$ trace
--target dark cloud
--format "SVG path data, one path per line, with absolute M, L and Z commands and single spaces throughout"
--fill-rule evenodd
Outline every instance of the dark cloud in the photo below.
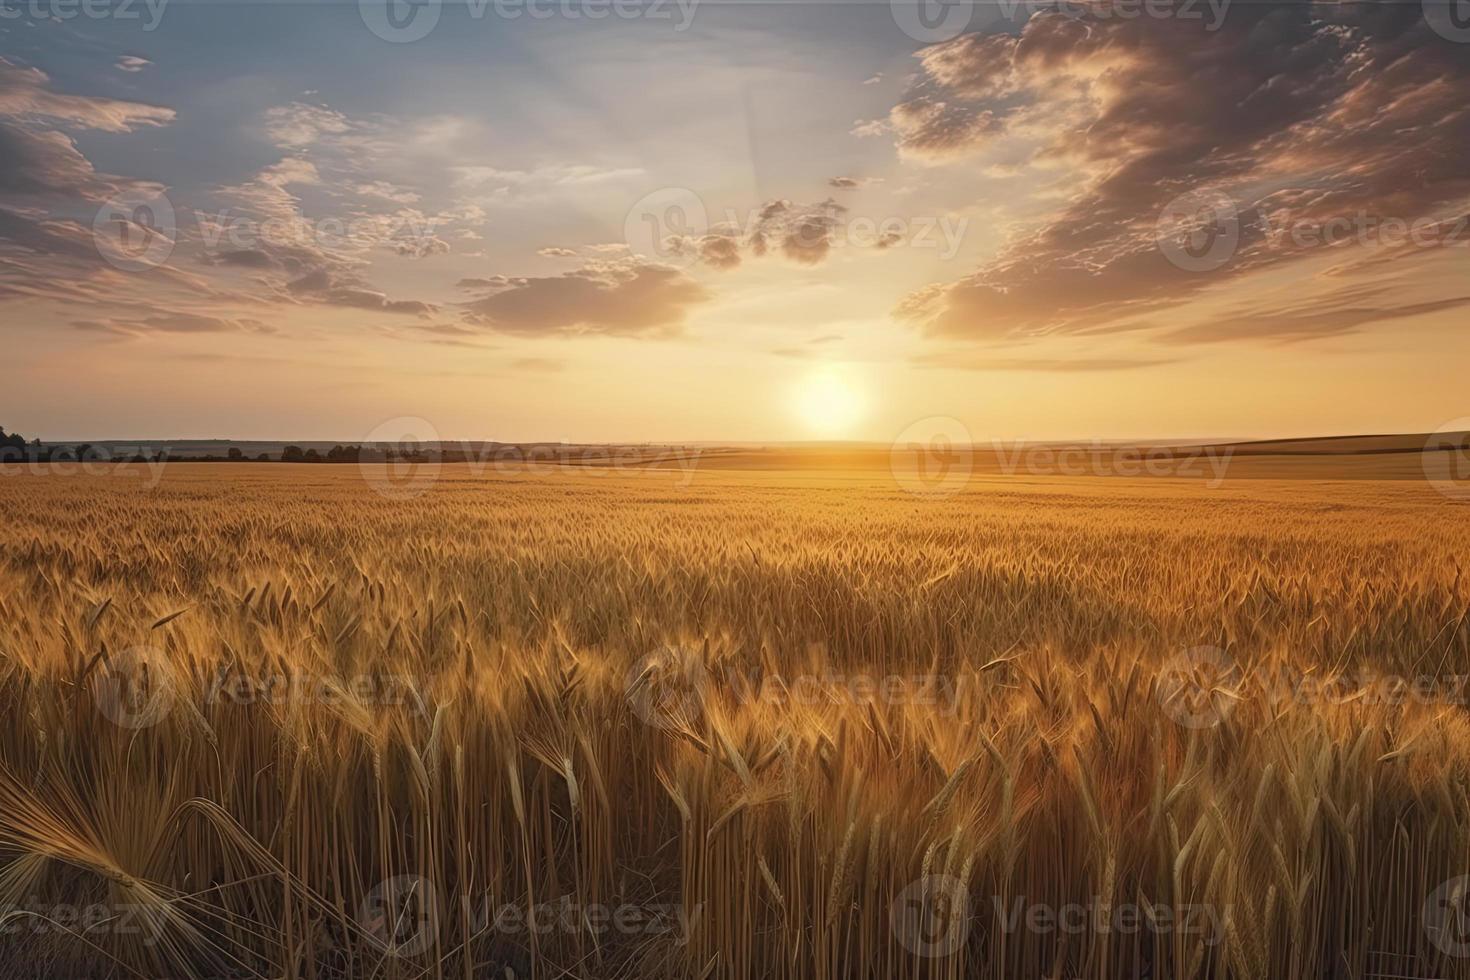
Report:
M 205 256 L 205 261 L 215 264 L 235 266 L 254 269 L 275 269 L 281 267 L 281 263 L 265 249 L 256 248 L 226 251 Z
M 0 115 L 20 119 L 46 118 L 54 122 L 79 128 L 119 133 L 130 132 L 141 126 L 163 125 L 172 121 L 175 115 L 172 109 L 101 97 L 63 94 L 52 91 L 50 78 L 39 69 L 23 67 L 0 56 Z
M 465 306 L 471 321 L 501 332 L 520 335 L 595 334 L 630 336 L 660 336 L 676 333 L 691 309 L 711 296 L 705 288 L 676 269 L 636 259 L 592 263 L 561 276 L 510 279 Z
M 62 128 L 125 133 L 141 127 L 167 124 L 174 116 L 173 110 L 113 99 L 62 94 L 52 91 L 50 78 L 38 69 L 24 68 L 0 56 L 0 188 L 0 193 L 12 203 L 21 196 L 80 199 L 94 205 L 126 189 L 157 186 L 97 172 Z
M 494 276 L 486 278 L 479 278 L 475 277 L 459 279 L 455 287 L 468 290 L 483 289 L 491 289 L 503 287 L 508 285 L 512 282 L 507 276 Z
M 62 257 L 90 266 L 101 267 L 103 262 L 90 229 L 85 228 L 73 221 L 40 218 L 10 210 L 0 209 L 0 242 L 39 255 Z
M 408 315 L 429 316 L 436 311 L 437 307 L 424 302 L 408 300 L 391 300 L 383 293 L 369 287 L 354 275 L 347 272 L 323 267 L 317 268 L 286 284 L 286 291 L 294 297 L 322 304 Z
M 750 236 L 750 247 L 755 255 L 763 255 L 772 247 L 779 248 L 785 257 L 799 264 L 814 265 L 823 261 L 830 252 L 833 235 L 847 209 L 830 198 L 815 205 L 800 206 L 786 200 L 769 201 L 761 210 Z
M 697 261 L 712 268 L 724 271 L 739 267 L 746 253 L 757 258 L 776 252 L 799 265 L 817 265 L 826 259 L 848 209 L 831 198 L 814 204 L 805 205 L 782 199 L 768 201 L 755 212 L 743 229 L 730 223 L 718 224 L 706 234 L 698 236 L 672 236 L 663 242 L 667 254 Z M 873 243 L 880 249 L 893 243 L 890 239 Z
M 719 232 L 697 237 L 684 237 L 675 239 L 670 242 L 671 253 L 677 255 L 692 255 L 704 264 L 721 271 L 732 269 L 740 265 L 742 260 L 739 240 L 732 233 Z
M 1350 216 L 1435 219 L 1470 195 L 1470 176 L 1463 164 L 1470 141 L 1470 110 L 1462 96 L 1470 80 L 1470 47 L 1442 40 L 1423 23 L 1420 4 L 1235 3 L 1217 32 L 1181 19 L 1074 17 L 1050 11 L 1033 14 L 1019 35 L 969 35 L 920 51 L 922 77 L 887 121 L 904 155 L 928 161 L 952 160 L 1002 139 L 1035 147 L 1034 162 L 1074 176 L 1063 206 L 1028 233 L 1011 239 L 993 260 L 957 282 L 933 286 L 907 297 L 898 311 L 935 335 L 970 338 L 1087 331 L 1142 311 L 1171 307 L 1223 283 L 1322 251 L 1321 246 L 1298 240 L 1283 229 Z M 1228 196 L 1239 212 L 1239 241 L 1229 262 L 1211 273 L 1178 269 L 1158 247 L 1159 218 L 1169 201 L 1193 193 Z M 1325 336 L 1400 315 L 1392 303 L 1280 319 L 1278 329 L 1251 319 L 1173 333 L 1174 342 L 1225 339 L 1228 325 L 1249 338 Z M 1393 252 L 1424 255 L 1427 250 L 1406 245 Z
M 433 255 L 446 254 L 451 250 L 448 243 L 432 235 L 413 235 L 396 238 L 389 241 L 388 246 L 399 255 L 412 258 L 425 258 Z

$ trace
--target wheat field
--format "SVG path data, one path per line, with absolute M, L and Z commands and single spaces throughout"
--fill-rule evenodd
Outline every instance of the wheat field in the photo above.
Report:
M 1470 673 L 1470 581 L 1462 576 L 1470 511 L 1422 483 L 983 477 L 942 500 L 907 494 L 884 472 L 444 473 L 418 497 L 384 497 L 353 466 L 171 465 L 157 488 L 108 475 L 0 478 L 0 977 L 545 978 L 1183 978 L 1470 977 L 1463 899 L 1470 848 L 1470 731 L 1461 676 Z

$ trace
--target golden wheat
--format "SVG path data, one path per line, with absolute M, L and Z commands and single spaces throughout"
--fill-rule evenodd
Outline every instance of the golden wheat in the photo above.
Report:
M 1197 978 L 1468 977 L 1470 965 L 1428 910 L 1470 857 L 1470 724 L 1455 677 L 1470 673 L 1470 583 L 1461 578 L 1470 514 L 1419 484 L 1238 481 L 1215 490 L 1175 481 L 980 479 L 949 500 L 917 499 L 878 475 L 702 473 L 686 487 L 670 473 L 476 476 L 449 466 L 422 497 L 382 498 L 351 468 L 173 466 L 157 490 L 105 477 L 0 479 L 6 533 L 0 587 L 0 976 L 317 977 Z M 1420 679 L 1418 694 L 1391 697 L 1364 676 Z M 1084 909 L 1084 927 L 1032 919 L 1035 909 Z M 57 911 L 96 906 L 114 919 L 90 924 Z

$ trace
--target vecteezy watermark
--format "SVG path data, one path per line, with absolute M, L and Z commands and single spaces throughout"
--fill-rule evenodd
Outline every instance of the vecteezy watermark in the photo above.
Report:
M 1422 0 L 1422 8 L 1425 21 L 1437 35 L 1445 39 L 1457 43 L 1470 43 L 1470 0 Z
M 422 954 L 433 946 L 437 938 L 439 923 L 438 893 L 429 879 L 419 875 L 398 875 L 380 882 L 366 895 L 358 907 L 356 921 L 370 941 L 390 956 L 411 957 Z
M 161 481 L 167 461 L 166 452 L 142 447 L 131 447 L 123 452 L 107 447 L 82 444 L 75 446 L 14 447 L 10 446 L 0 447 L 0 477 L 21 475 L 69 477 L 73 476 L 110 477 L 139 480 L 148 490 L 155 489 Z
M 910 493 L 923 497 L 944 498 L 959 493 L 969 481 L 974 465 L 974 449 L 971 433 L 961 420 L 946 416 L 931 416 L 912 423 L 896 436 L 891 446 L 889 455 L 890 471 L 898 486 Z
M 1443 882 L 1427 897 L 1422 909 L 1423 926 L 1432 943 L 1445 955 L 1455 958 L 1470 958 L 1470 875 L 1461 875 Z
M 1103 896 L 1091 896 L 1082 901 L 1058 903 L 1029 901 L 1025 895 L 1006 899 L 994 894 L 989 900 L 998 932 L 1010 935 L 1023 933 L 1035 936 L 1184 936 L 1197 938 L 1204 946 L 1217 946 L 1226 939 L 1231 909 L 1207 903 L 1117 902 Z M 929 875 L 908 884 L 889 906 L 890 922 L 898 942 L 917 956 L 934 959 L 950 956 L 963 947 L 979 917 L 966 884 L 952 875 Z
M 27 18 L 34 21 L 49 21 L 66 22 L 79 17 L 90 20 L 143 21 L 142 30 L 151 32 L 159 26 L 166 7 L 170 0 L 0 0 L 0 22 Z
M 842 672 L 802 673 L 787 677 L 777 673 L 767 673 L 757 677 L 722 671 L 717 674 L 720 687 L 732 689 L 736 702 L 741 704 L 792 705 L 881 705 L 889 707 L 916 705 L 931 707 L 939 714 L 951 715 L 955 713 L 960 689 L 968 679 L 980 679 L 975 675 L 915 674 L 877 674 L 862 672 Z
M 1178 448 L 1165 446 L 1141 447 L 1095 440 L 1085 444 L 1009 443 L 997 440 L 991 446 L 998 469 L 1007 475 L 1115 476 L 1124 477 L 1163 476 L 1206 480 L 1206 485 L 1213 489 L 1222 484 L 1234 453 L 1232 447 L 1204 446 Z
M 1015 898 L 1005 905 L 998 896 L 992 896 L 992 905 L 1001 930 L 1009 934 L 1024 932 L 1034 935 L 1104 936 L 1109 935 L 1131 936 L 1143 934 L 1197 937 L 1205 946 L 1218 946 L 1226 937 L 1229 907 L 1222 909 L 1207 903 L 1115 902 L 1101 896 L 1092 896 L 1085 901 L 1056 904 L 1029 902 L 1024 896 Z
M 153 726 L 166 718 L 173 707 L 175 694 L 163 651 L 147 646 L 136 646 L 113 654 L 95 669 L 92 676 L 93 701 L 103 716 L 120 727 L 135 730 Z
M 160 938 L 161 919 L 156 909 L 139 903 L 115 902 L 70 903 L 44 901 L 34 896 L 17 903 L 0 905 L 0 943 L 13 943 L 27 936 L 79 937 L 95 942 L 101 937 L 141 937 L 141 946 L 152 947 Z
M 456 465 L 466 477 L 475 478 L 490 470 L 498 474 L 552 475 L 573 472 L 594 477 L 611 475 L 668 476 L 676 487 L 688 487 L 703 454 L 700 447 L 640 445 L 577 445 L 562 443 L 513 444 L 441 439 L 434 425 L 421 417 L 401 416 L 378 424 L 361 444 L 335 448 L 325 460 L 355 462 L 365 482 L 376 492 L 392 500 L 409 500 L 428 492 L 441 478 L 445 465 Z M 303 456 L 301 462 L 321 462 L 322 456 Z
M 902 946 L 917 956 L 925 958 L 941 958 L 951 955 L 964 946 L 971 928 L 970 894 L 965 883 L 952 875 L 927 875 L 907 885 L 889 906 L 890 921 L 895 937 Z
M 1463 215 L 1441 218 L 1422 217 L 1411 219 L 1379 214 L 1363 209 L 1322 218 L 1312 216 L 1291 218 L 1289 214 L 1277 214 L 1265 229 L 1267 240 L 1275 242 L 1286 241 L 1300 249 L 1339 247 L 1350 244 L 1366 247 L 1394 248 L 1409 245 L 1421 248 L 1464 248 L 1470 245 L 1470 217 Z
M 498 902 L 490 895 L 460 895 L 450 905 L 458 905 L 451 920 L 442 915 L 441 897 L 429 879 L 420 875 L 402 875 L 389 878 L 375 886 L 358 906 L 357 923 L 369 940 L 393 957 L 413 957 L 428 952 L 440 938 L 441 926 L 450 920 L 458 931 L 467 925 L 474 936 L 545 936 L 558 933 L 569 935 L 672 936 L 680 946 L 686 943 L 702 911 L 702 904 L 689 911 L 680 903 L 582 903 L 565 896 L 553 901 L 530 903 Z
M 274 247 L 285 249 L 303 247 L 327 250 L 385 248 L 407 255 L 422 256 L 445 250 L 448 246 L 436 237 L 434 220 L 411 214 L 388 216 L 359 215 L 345 219 L 330 216 L 311 220 L 301 215 L 275 216 L 262 220 L 227 209 L 211 212 L 188 209 L 176 210 L 169 198 L 160 191 L 130 191 L 111 198 L 96 212 L 93 222 L 93 239 L 103 259 L 122 271 L 139 272 L 159 266 L 168 261 L 192 219 L 193 235 L 206 249 L 206 259 L 218 251 L 243 251 Z
M 1462 501 L 1470 500 L 1470 416 L 1450 420 L 1430 434 L 1421 453 L 1421 463 L 1426 479 L 1438 492 L 1451 499 Z
M 226 209 L 213 212 L 197 210 L 187 211 L 194 219 L 200 241 L 211 251 L 227 247 L 234 250 L 258 249 L 263 246 L 332 249 L 383 247 L 405 255 L 420 257 L 447 248 L 436 236 L 434 219 L 412 214 L 390 215 L 360 215 L 344 219 L 336 217 L 308 218 L 300 214 L 272 216 L 263 220 Z
M 811 205 L 799 205 L 786 200 L 772 200 L 758 207 L 741 210 L 732 207 L 713 215 L 696 192 L 682 186 L 657 189 L 636 201 L 625 216 L 624 239 L 631 252 L 681 267 L 701 262 L 719 269 L 739 265 L 744 255 L 762 256 L 770 252 L 782 254 L 799 263 L 811 264 L 825 259 L 833 250 L 852 249 L 889 250 L 903 248 L 933 250 L 941 261 L 951 260 L 957 254 L 969 229 L 969 217 L 948 215 L 863 214 L 831 199 Z
M 175 212 L 169 199 L 161 192 L 129 191 L 109 199 L 95 214 L 93 224 L 93 238 L 99 252 L 106 261 L 123 271 L 136 273 L 165 263 L 175 247 L 177 232 Z
M 702 199 L 692 190 L 682 187 L 665 187 L 650 192 L 634 203 L 625 217 L 624 239 L 633 253 L 659 258 L 676 265 L 693 264 L 699 255 L 691 249 L 678 247 L 676 243 L 700 238 L 708 233 L 710 226 L 709 215 Z
M 1363 668 L 1355 672 L 1324 673 L 1295 671 L 1285 668 L 1275 668 L 1259 679 L 1267 700 L 1273 704 L 1397 706 L 1407 704 L 1432 705 L 1438 704 L 1465 705 L 1470 691 L 1470 675 L 1452 674 L 1406 676 Z
M 691 24 L 700 0 L 358 0 L 359 11 L 364 24 L 378 38 L 391 43 L 408 43 L 424 39 L 437 27 L 446 4 L 465 7 L 471 20 L 483 20 L 488 13 L 499 19 L 543 21 L 551 19 L 601 21 L 610 17 L 622 20 L 669 21 L 676 32 L 684 32 Z
M 971 24 L 975 8 L 996 8 L 1008 22 L 1022 23 L 1038 11 L 1054 12 L 1076 19 L 1103 21 L 1147 18 L 1202 22 L 1206 31 L 1214 32 L 1222 26 L 1232 0 L 888 0 L 894 21 L 905 34 L 914 40 L 929 44 L 944 42 L 960 35 Z
M 362 477 L 375 492 L 391 500 L 406 500 L 416 498 L 429 490 L 439 479 L 441 468 L 438 430 L 428 420 L 413 416 L 400 416 L 381 423 L 372 430 L 365 441 L 368 452 L 359 454 L 358 465 Z
M 368 673 L 348 676 L 328 676 L 298 673 L 276 673 L 259 676 L 222 667 L 210 681 L 205 691 L 204 704 L 229 704 L 240 706 L 263 705 L 335 705 L 348 704 L 371 705 L 413 705 L 421 716 L 427 713 L 426 705 L 413 678 L 406 675 Z
M 1192 729 L 1213 728 L 1230 715 L 1239 697 L 1237 691 L 1241 682 L 1241 673 L 1233 658 L 1219 647 L 1205 645 L 1190 648 L 1171 658 L 1163 666 L 1157 678 L 1156 695 L 1165 713 L 1179 725 Z
M 895 23 L 908 37 L 926 44 L 942 43 L 961 35 L 969 25 L 974 15 L 975 0 L 889 0 L 890 10 Z
M 634 713 L 647 724 L 666 730 L 682 729 L 698 719 L 702 711 L 709 683 L 708 669 L 700 652 L 688 647 L 672 645 L 657 649 L 634 663 L 625 676 L 625 695 Z
M 1241 232 L 1240 210 L 1234 198 L 1220 191 L 1190 191 L 1171 199 L 1161 211 L 1155 226 L 1155 240 L 1161 252 L 1170 263 L 1183 270 L 1191 272 L 1213 272 L 1225 266 L 1234 255 L 1240 242 Z
M 1235 453 L 1230 446 L 1141 446 L 1095 440 L 1085 443 L 1046 443 L 994 440 L 985 448 L 976 447 L 965 424 L 951 417 L 937 416 L 916 421 L 897 436 L 890 448 L 890 470 L 899 487 L 918 496 L 948 497 L 962 490 L 978 467 L 983 465 L 1002 475 L 1094 477 L 1166 477 L 1203 480 L 1212 490 L 1222 484 Z
M 575 902 L 570 896 L 563 896 L 557 901 L 530 904 L 503 902 L 496 905 L 488 895 L 477 901 L 471 896 L 461 896 L 462 921 L 470 923 L 474 934 L 522 935 L 527 934 L 544 935 L 559 933 L 570 935 L 675 936 L 678 944 L 685 944 L 702 911 L 702 905 L 696 906 L 691 914 L 681 903 L 615 904 Z
M 1364 248 L 1462 248 L 1470 246 L 1470 218 L 1463 214 L 1407 217 L 1376 213 L 1365 208 L 1319 213 L 1294 213 L 1288 208 L 1271 208 L 1268 201 L 1247 207 L 1223 190 L 1207 189 L 1184 193 L 1170 200 L 1161 210 L 1154 229 L 1157 246 L 1170 263 L 1188 272 L 1214 272 L 1229 264 L 1245 244 L 1270 249 L 1279 254 L 1295 254 L 1354 245 Z

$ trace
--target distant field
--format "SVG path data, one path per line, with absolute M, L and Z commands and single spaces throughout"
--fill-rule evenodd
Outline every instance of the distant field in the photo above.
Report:
M 958 482 L 930 466 L 919 482 L 887 454 L 788 454 L 702 454 L 696 467 L 513 471 L 462 464 L 390 472 L 349 465 L 169 464 L 151 481 L 122 475 L 0 476 L 0 906 L 125 910 L 136 930 L 10 918 L 0 976 L 293 977 L 714 977 L 1265 978 L 1470 977 L 1455 930 L 1470 849 L 1470 578 L 1470 505 L 1412 475 L 1418 455 L 1232 460 L 1225 481 L 969 469 Z
M 916 443 L 914 452 L 906 452 L 902 438 L 894 444 L 814 443 L 763 446 L 703 444 L 650 444 L 611 446 L 547 443 L 449 442 L 422 444 L 430 454 L 441 453 L 446 466 L 465 466 L 472 475 L 515 473 L 526 466 L 543 471 L 556 467 L 652 467 L 691 470 L 820 471 L 900 471 L 920 466 L 930 471 L 953 471 L 965 476 L 1163 476 L 1219 482 L 1226 479 L 1425 480 L 1426 473 L 1470 481 L 1470 433 L 1423 433 L 1223 442 L 1060 442 Z M 155 442 L 107 441 L 94 444 L 117 459 L 163 452 L 172 458 L 224 457 L 233 446 L 249 460 L 263 454 L 278 460 L 287 443 L 213 440 L 163 440 Z M 347 443 L 300 442 L 293 445 L 324 455 L 335 446 Z

